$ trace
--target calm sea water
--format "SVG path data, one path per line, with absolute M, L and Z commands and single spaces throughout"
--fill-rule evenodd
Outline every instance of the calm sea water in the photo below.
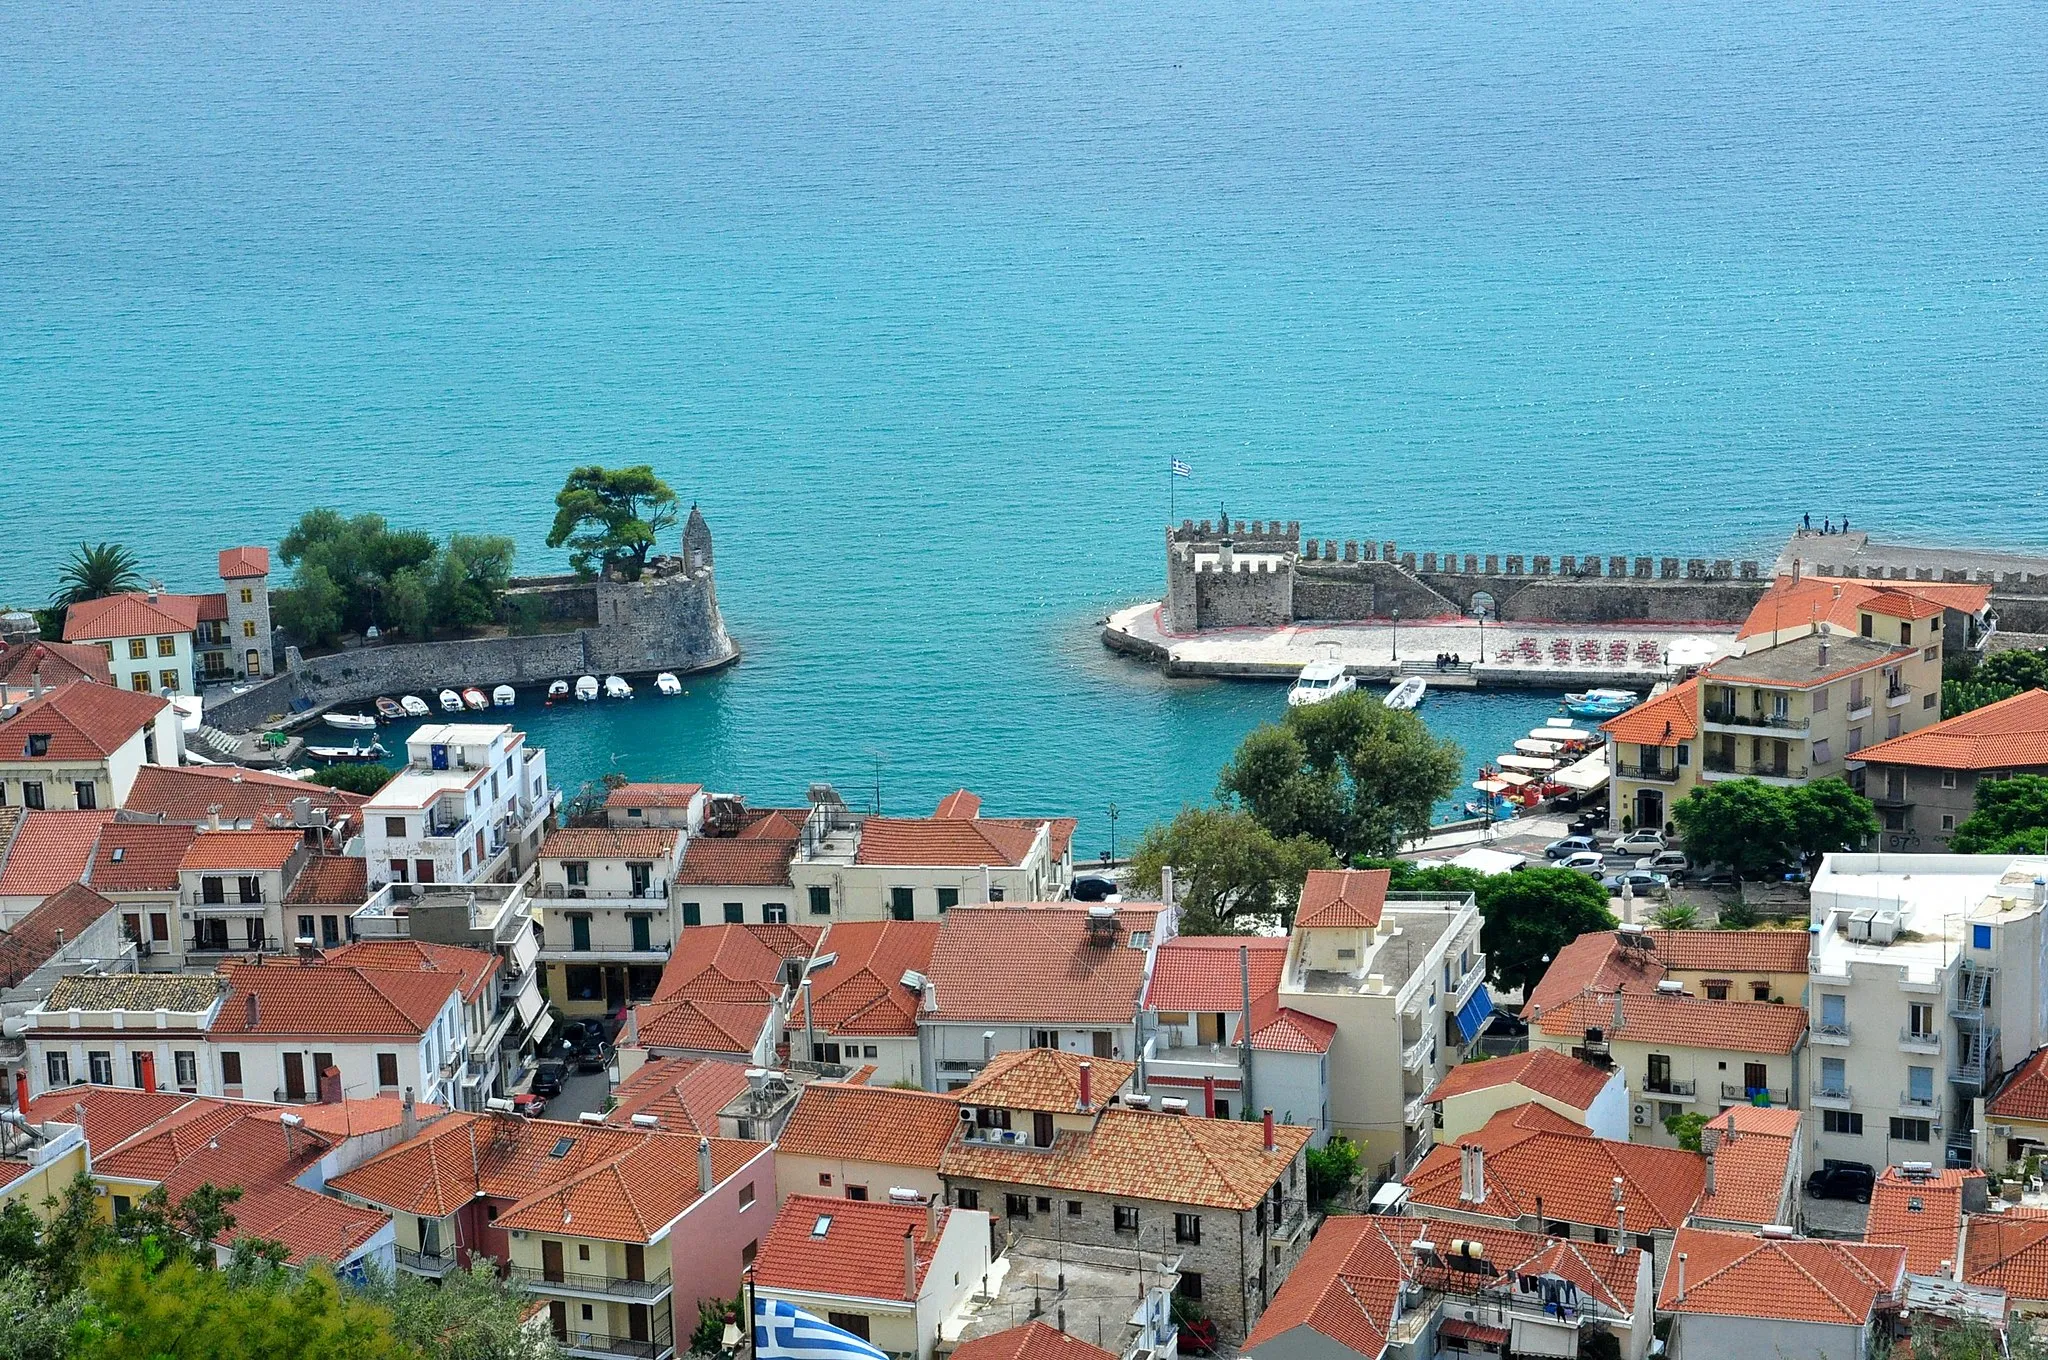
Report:
M 381 511 L 404 523 L 516 533 L 526 570 L 545 569 L 550 494 L 575 463 L 651 461 L 711 517 L 728 619 L 748 658 L 678 702 L 534 717 L 569 780 L 615 766 L 793 800 L 812 777 L 866 790 L 881 751 L 884 806 L 911 809 L 964 782 L 1005 810 L 1076 810 L 1086 852 L 1104 845 L 1112 799 L 1132 827 L 1206 791 L 1235 738 L 1279 705 L 1276 690 L 1166 680 L 1103 655 L 1088 627 L 1110 605 L 1156 592 L 1169 456 L 1195 464 L 1179 509 L 1300 519 L 1319 532 L 1506 551 L 1767 552 L 1804 508 L 1916 538 L 2041 546 L 2048 401 L 2048 12 L 2034 4 L 1487 3 L 783 4 L 370 0 L 334 6 L 0 3 L 0 601 L 46 599 L 56 558 L 79 539 L 128 541 L 167 583 L 199 587 L 217 546 L 270 541 L 308 504 Z M 1432 701 L 1429 719 L 1486 757 L 1549 707 L 1516 697 Z

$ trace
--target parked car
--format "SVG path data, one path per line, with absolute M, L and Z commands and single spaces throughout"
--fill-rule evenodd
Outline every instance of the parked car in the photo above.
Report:
M 1635 868 L 1664 874 L 1674 880 L 1681 878 L 1690 870 L 1689 860 L 1681 851 L 1666 850 L 1637 860 Z
M 1082 875 L 1074 878 L 1070 885 L 1070 895 L 1073 901 L 1097 903 L 1120 901 L 1120 888 L 1114 879 L 1099 875 Z
M 1605 857 L 1596 850 L 1583 850 L 1568 854 L 1557 862 L 1554 867 L 1577 870 L 1598 876 L 1605 872 Z
M 1619 894 L 1625 885 L 1637 894 L 1667 887 L 1669 882 L 1665 875 L 1640 869 L 1630 869 L 1609 876 L 1602 880 L 1603 887 L 1611 894 Z
M 1870 1201 L 1875 1178 L 1872 1167 L 1868 1164 L 1830 1159 L 1808 1177 L 1806 1188 L 1809 1197 L 1824 1199 L 1850 1199 L 1866 1205 Z
M 1625 834 L 1611 846 L 1611 852 L 1620 855 L 1653 855 L 1666 849 L 1666 843 L 1662 835 L 1656 831 L 1639 829 Z
M 577 1051 L 574 1061 L 576 1069 L 583 1072 L 603 1071 L 609 1064 L 614 1048 L 600 1036 Z
M 1739 887 L 1742 881 L 1740 875 L 1734 869 L 1721 865 L 1707 865 L 1690 870 L 1685 876 L 1685 881 L 1694 885 L 1706 887 Z
M 1592 837 L 1587 835 L 1569 835 L 1549 843 L 1545 848 L 1546 859 L 1558 860 L 1577 853 L 1597 850 L 1597 846 Z
M 549 1097 L 560 1095 L 567 1072 L 566 1064 L 558 1059 L 548 1059 L 538 1065 L 531 1089 L 534 1094 Z
M 512 1102 L 515 1113 L 531 1118 L 539 1118 L 544 1114 L 548 1102 L 544 1095 L 529 1092 L 517 1094 L 512 1097 Z

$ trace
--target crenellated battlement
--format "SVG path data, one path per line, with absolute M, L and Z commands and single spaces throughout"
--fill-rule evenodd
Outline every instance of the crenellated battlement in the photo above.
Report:
M 1404 551 L 1396 543 L 1308 538 L 1300 545 L 1299 561 L 1326 565 L 1383 562 L 1418 575 L 1506 577 L 1532 576 L 1577 579 L 1679 580 L 1764 580 L 1760 562 L 1748 560 L 1585 554 L 1515 554 L 1458 552 Z

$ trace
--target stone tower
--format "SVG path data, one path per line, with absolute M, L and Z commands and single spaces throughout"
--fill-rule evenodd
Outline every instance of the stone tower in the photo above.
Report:
M 267 548 L 243 545 L 219 553 L 219 573 L 226 601 L 226 644 L 232 671 L 241 678 L 255 679 L 273 674 L 271 647 L 272 622 L 267 580 L 270 562 Z
M 714 555 L 711 533 L 698 507 L 693 503 L 686 520 L 682 535 L 682 553 L 687 574 L 693 575 L 714 565 Z

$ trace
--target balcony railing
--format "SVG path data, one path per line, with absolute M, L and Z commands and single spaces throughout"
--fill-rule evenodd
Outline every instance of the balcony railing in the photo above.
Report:
M 1751 1086 L 1723 1082 L 1720 1086 L 1722 1100 L 1752 1103 L 1762 1102 L 1781 1107 L 1790 1105 L 1789 1089 L 1765 1086 Z
M 1820 1104 L 1845 1105 L 1850 1103 L 1852 1098 L 1852 1088 L 1845 1082 L 1831 1084 L 1824 1081 L 1816 1081 L 1812 1089 L 1813 1100 Z
M 1646 1079 L 1643 1089 L 1645 1093 L 1690 1100 L 1695 1096 L 1697 1087 L 1696 1080 L 1666 1079 Z
M 1866 697 L 1851 699 L 1847 717 L 1851 721 L 1858 721 L 1870 717 L 1874 710 L 1874 704 L 1872 700 Z
M 439 1278 L 458 1266 L 457 1256 L 453 1252 L 429 1253 L 397 1246 L 394 1253 L 397 1265 L 413 1273 Z
M 1703 721 L 1712 724 L 1781 731 L 1803 730 L 1809 726 L 1809 720 L 1775 713 L 1741 712 L 1726 705 L 1707 705 L 1703 711 Z
M 1816 1021 L 1811 1026 L 1811 1037 L 1815 1042 L 1841 1044 L 1850 1043 L 1852 1038 L 1851 1025 L 1845 1021 Z
M 1426 1034 L 1406 1048 L 1402 1056 L 1403 1068 L 1409 1071 L 1419 1071 L 1425 1064 L 1434 1035 Z
M 185 944 L 185 953 L 190 954 L 217 954 L 277 951 L 281 948 L 280 941 L 274 937 L 264 936 L 255 942 L 250 942 L 245 935 L 239 938 L 231 937 L 225 942 L 217 943 L 188 939 Z
M 1942 1045 L 1942 1038 L 1939 1032 L 1925 1032 L 1916 1030 L 1909 1026 L 1900 1028 L 1899 1046 L 1910 1051 L 1929 1053 L 1938 1053 Z
M 630 1357 L 634 1360 L 658 1360 L 673 1353 L 673 1341 L 662 1336 L 652 1340 L 636 1340 L 595 1332 L 570 1331 L 558 1341 L 563 1350 L 572 1355 L 598 1357 Z
M 1887 707 L 1896 708 L 1904 705 L 1912 696 L 1910 688 L 1903 686 L 1896 689 L 1888 690 L 1885 696 Z
M 1901 1109 L 1906 1110 L 1924 1111 L 1933 1109 L 1936 1103 L 1936 1099 L 1933 1093 L 1917 1094 L 1910 1091 L 1901 1091 L 1899 1101 Z
M 1404 1121 L 1408 1126 L 1418 1126 L 1431 1117 L 1430 1108 L 1420 1095 L 1406 1102 L 1403 1109 Z
M 566 1272 L 550 1272 L 543 1268 L 513 1266 L 510 1271 L 511 1277 L 530 1291 L 542 1293 L 557 1292 L 591 1293 L 642 1301 L 657 1299 L 671 1290 L 671 1272 L 665 1269 L 656 1276 L 645 1280 L 630 1280 L 617 1277 Z

